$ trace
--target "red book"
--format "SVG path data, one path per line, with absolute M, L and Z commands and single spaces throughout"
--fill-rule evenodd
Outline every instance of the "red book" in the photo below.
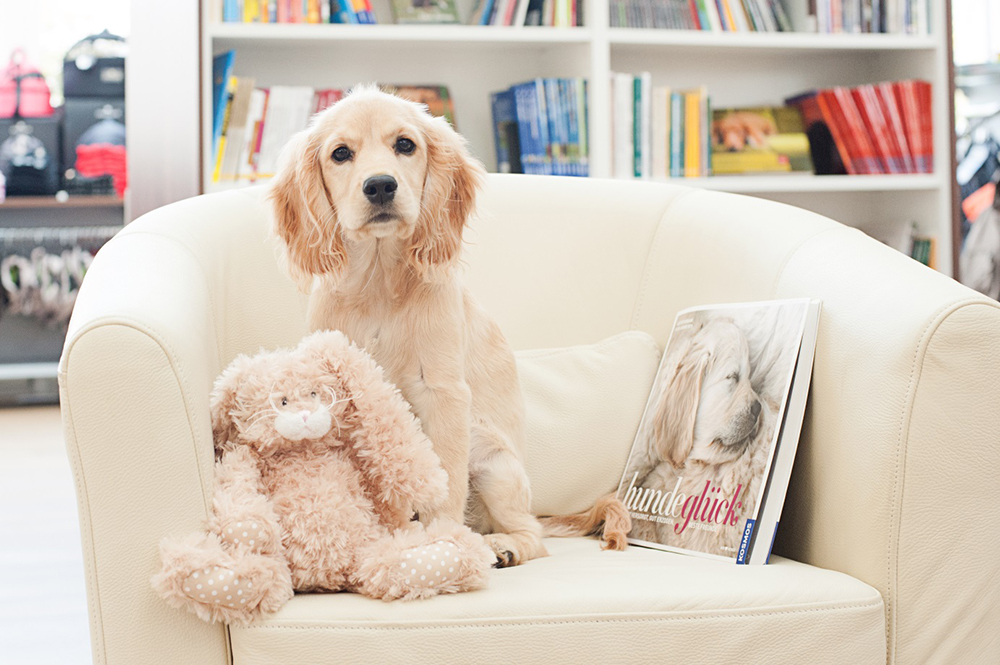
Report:
M 277 5 L 277 23 L 288 23 L 291 19 L 291 0 L 278 0 Z
M 918 107 L 920 115 L 920 128 L 924 152 L 923 173 L 933 173 L 934 167 L 933 115 L 932 108 L 932 91 L 931 84 L 926 81 L 914 81 L 918 103 Z
M 693 23 L 696 29 L 701 30 L 703 28 L 700 22 L 697 4 L 697 0 L 689 0 L 689 5 L 692 16 Z
M 848 129 L 851 134 L 855 154 L 860 161 L 858 172 L 864 174 L 880 174 L 885 172 L 866 129 L 860 112 L 849 89 L 837 86 L 833 91 Z
M 302 0 L 290 0 L 290 22 L 295 23 L 304 23 L 306 19 Z
M 880 83 L 875 86 L 877 96 L 882 106 L 894 143 L 899 146 L 902 160 L 903 173 L 917 173 L 901 112 L 895 96 L 892 83 Z
M 892 84 L 896 101 L 900 108 L 905 131 L 914 160 L 915 172 L 920 173 L 930 172 L 928 161 L 928 152 L 924 144 L 924 138 L 921 129 L 920 111 L 913 81 L 900 81 Z
M 860 163 L 855 156 L 856 152 L 853 146 L 852 137 L 843 119 L 837 100 L 831 90 L 822 90 L 817 93 L 816 100 L 823 115 L 824 120 L 830 130 L 847 173 L 853 175 L 861 173 L 858 169 Z
M 881 106 L 878 101 L 873 86 L 866 85 L 852 89 L 851 93 L 862 119 L 864 126 L 883 168 L 884 172 L 895 174 L 904 172 L 902 168 L 901 156 L 898 146 L 894 146 Z

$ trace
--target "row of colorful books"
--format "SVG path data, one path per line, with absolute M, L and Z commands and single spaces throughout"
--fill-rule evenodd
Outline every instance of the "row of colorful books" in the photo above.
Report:
M 311 116 L 327 108 L 342 98 L 347 92 L 340 89 L 317 89 L 305 86 L 271 86 L 267 88 L 256 87 L 254 78 L 233 76 L 235 52 L 229 51 L 216 56 L 213 61 L 213 117 L 212 182 L 254 181 L 274 176 L 280 151 L 292 135 L 306 127 Z M 454 105 L 447 86 L 405 86 L 383 85 L 384 89 L 416 102 L 425 104 L 433 115 L 445 118 L 455 127 Z
M 815 31 L 823 33 L 868 33 L 929 34 L 931 0 L 809 0 L 810 20 Z
M 710 102 L 706 87 L 678 92 L 667 87 L 653 87 L 650 72 L 638 74 L 614 73 L 612 79 L 612 138 L 613 176 L 619 178 L 634 178 L 698 177 L 711 174 L 711 158 L 709 138 Z
M 844 172 L 849 174 L 914 173 L 932 173 L 934 158 L 932 111 L 931 107 L 932 87 L 928 81 L 906 80 L 865 85 L 852 88 L 838 87 L 831 89 L 813 91 L 787 99 L 784 103 L 797 107 L 802 114 L 813 149 L 813 157 L 817 162 L 817 173 Z M 825 156 L 817 150 L 828 133 L 837 153 Z M 842 170 L 835 165 L 831 169 L 821 168 L 819 162 L 829 157 L 842 163 Z
M 257 23 L 311 23 L 373 24 L 380 23 L 370 0 L 223 0 L 222 22 Z M 583 0 L 479 0 L 469 22 L 474 25 L 570 27 L 583 24 Z M 394 22 L 401 24 L 449 24 L 462 23 L 454 0 L 392 0 L 391 5 Z
M 470 22 L 474 25 L 570 27 L 583 25 L 584 11 L 584 0 L 478 0 Z
M 791 31 L 792 26 L 781 0 L 610 0 L 610 26 L 617 27 L 743 32 L 753 31 L 764 32 Z
M 589 172 L 587 81 L 581 78 L 547 78 L 528 81 L 491 94 L 491 105 L 498 172 L 544 175 L 587 176 Z
M 223 0 L 221 17 L 223 22 L 249 23 L 323 23 L 372 24 L 376 23 L 374 11 L 370 0 Z

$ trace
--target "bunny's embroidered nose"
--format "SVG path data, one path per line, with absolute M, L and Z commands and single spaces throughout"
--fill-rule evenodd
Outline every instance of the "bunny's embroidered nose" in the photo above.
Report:
M 307 422 L 309 418 L 312 414 L 309 410 L 303 410 L 299 412 L 299 414 L 302 418 L 304 422 Z

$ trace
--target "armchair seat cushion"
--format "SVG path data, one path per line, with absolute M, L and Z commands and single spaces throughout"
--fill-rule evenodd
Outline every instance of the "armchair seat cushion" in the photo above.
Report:
M 234 661 L 242 665 L 330 663 L 345 660 L 383 665 L 394 663 L 639 663 L 644 662 L 885 663 L 885 611 L 877 589 L 844 574 L 774 557 L 768 566 L 743 566 L 635 547 L 623 552 L 604 552 L 595 539 L 546 539 L 550 556 L 514 568 L 492 571 L 490 586 L 483 591 L 438 597 L 425 601 L 387 603 L 352 594 L 298 594 L 282 610 L 251 627 L 230 629 Z

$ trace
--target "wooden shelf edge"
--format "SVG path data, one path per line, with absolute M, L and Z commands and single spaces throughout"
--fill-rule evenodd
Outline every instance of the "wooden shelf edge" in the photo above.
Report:
M 0 210 L 27 209 L 52 209 L 63 208 L 67 209 L 103 207 L 110 208 L 123 208 L 123 200 L 113 196 L 71 196 L 65 201 L 59 201 L 53 196 L 17 196 L 6 198 L 0 205 Z

